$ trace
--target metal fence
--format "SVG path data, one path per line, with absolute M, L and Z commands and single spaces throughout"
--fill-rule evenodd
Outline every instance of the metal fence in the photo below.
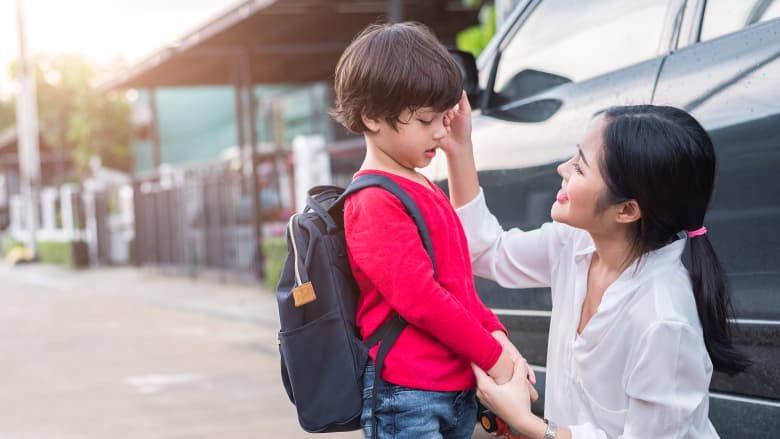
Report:
M 251 201 L 246 182 L 238 173 L 183 173 L 176 178 L 139 181 L 134 183 L 135 237 L 135 262 L 142 266 L 155 266 L 193 275 L 211 270 L 224 274 L 242 277 L 255 276 L 259 269 L 259 255 L 253 232 Z

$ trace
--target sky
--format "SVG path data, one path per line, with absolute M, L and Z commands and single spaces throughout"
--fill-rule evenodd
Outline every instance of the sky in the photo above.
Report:
M 230 9 L 244 0 L 22 0 L 25 23 L 25 30 L 29 55 L 66 53 L 82 55 L 95 64 L 106 64 L 120 57 L 131 64 L 142 59 L 157 49 L 175 41 L 180 37 L 199 27 L 210 19 Z M 16 0 L 0 0 L 0 98 L 4 98 L 15 91 L 15 85 L 8 76 L 9 64 L 18 57 L 19 49 L 16 19 Z

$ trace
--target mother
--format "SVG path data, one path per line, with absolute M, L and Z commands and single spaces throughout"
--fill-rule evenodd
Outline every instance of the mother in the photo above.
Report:
M 525 362 L 518 362 L 513 380 L 499 387 L 475 366 L 482 402 L 528 438 L 604 438 L 608 437 L 677 438 L 713 438 L 718 436 L 708 418 L 708 389 L 713 368 L 730 373 L 742 372 L 750 362 L 732 346 L 727 318 L 729 303 L 724 272 L 708 239 L 703 221 L 713 190 L 716 157 L 708 134 L 693 117 L 680 109 L 647 105 L 612 108 L 594 118 L 571 159 L 558 167 L 562 185 L 550 212 L 553 221 L 534 231 L 504 230 L 488 210 L 478 182 L 470 136 L 470 110 L 465 97 L 448 116 L 450 134 L 442 146 L 448 158 L 450 194 L 467 234 L 475 274 L 510 288 L 552 287 L 552 310 L 548 348 L 544 421 L 531 413 Z M 687 244 L 690 248 L 690 271 L 683 266 L 680 258 Z

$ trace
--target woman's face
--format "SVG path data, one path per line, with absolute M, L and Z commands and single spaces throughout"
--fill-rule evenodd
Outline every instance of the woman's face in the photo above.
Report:
M 603 146 L 602 134 L 606 121 L 603 115 L 599 115 L 590 122 L 581 143 L 577 148 L 572 158 L 558 166 L 557 171 L 562 178 L 561 188 L 551 209 L 551 217 L 555 221 L 589 231 L 599 230 L 603 224 L 605 211 L 599 207 L 607 189 L 600 169 L 601 157 Z

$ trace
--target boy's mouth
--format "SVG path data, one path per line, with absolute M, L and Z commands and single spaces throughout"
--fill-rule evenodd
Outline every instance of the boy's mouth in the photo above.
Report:
M 426 156 L 431 158 L 435 156 L 436 154 L 437 147 L 433 147 L 435 148 L 426 149 L 424 153 Z

